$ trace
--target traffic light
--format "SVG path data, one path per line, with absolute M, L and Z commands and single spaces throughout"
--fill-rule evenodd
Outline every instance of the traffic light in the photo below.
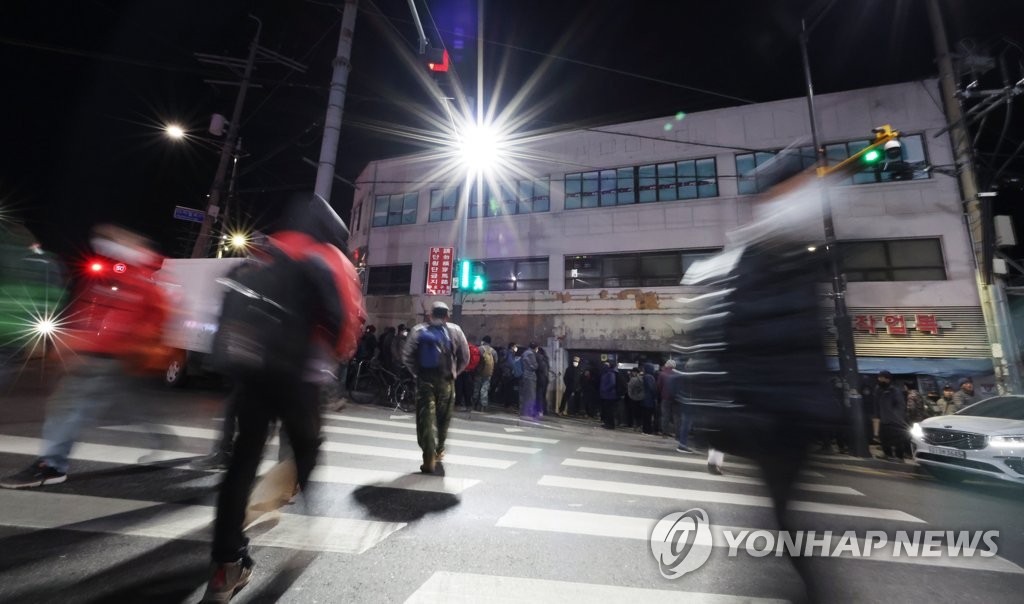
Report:
M 868 146 L 836 165 L 831 167 L 820 167 L 815 171 L 819 177 L 834 175 L 848 175 L 877 165 L 884 157 L 887 162 L 899 160 L 902 155 L 902 149 L 899 140 L 900 132 L 892 129 L 888 124 L 873 129 L 874 139 Z
M 101 260 L 95 259 L 87 262 L 87 271 L 89 275 L 98 276 L 102 274 L 106 271 L 106 266 Z
M 458 284 L 459 289 L 465 292 L 475 292 L 477 293 L 486 291 L 486 279 L 483 263 L 475 262 L 468 260 L 462 260 L 459 265 Z
M 425 51 L 424 56 L 428 69 L 433 72 L 447 72 L 450 65 L 450 58 L 447 50 L 442 48 L 440 49 L 429 48 Z

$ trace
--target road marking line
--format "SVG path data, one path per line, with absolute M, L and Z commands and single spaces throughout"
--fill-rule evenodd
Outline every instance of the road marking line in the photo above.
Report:
M 775 507 L 770 497 L 749 495 L 712 491 L 705 491 L 619 482 L 583 479 L 560 476 L 544 475 L 537 484 L 544 486 L 550 486 L 629 495 L 675 499 L 687 501 L 728 504 L 768 508 Z M 788 507 L 790 511 L 797 511 L 908 522 L 925 523 L 925 521 L 900 510 L 864 507 L 804 501 L 790 501 Z
M 161 450 L 123 446 L 76 442 L 69 457 L 77 460 L 119 464 L 138 465 L 140 457 L 147 456 L 147 463 L 196 458 L 201 455 L 192 452 Z M 41 439 L 35 438 L 5 435 L 0 435 L 0 452 L 33 456 L 38 456 L 44 443 Z
M 533 454 L 540 452 L 540 448 L 527 447 L 448 438 L 446 442 L 447 446 L 452 447 L 457 446 L 503 452 Z M 398 434 L 389 432 L 332 426 L 323 426 L 322 431 L 330 433 L 405 441 L 410 442 L 417 442 L 417 437 L 413 434 Z
M 389 488 L 430 492 L 458 494 L 479 483 L 479 480 L 384 471 L 323 464 L 315 468 L 310 480 L 318 482 Z M 79 442 L 75 444 L 70 456 L 72 460 L 88 461 L 124 465 L 142 465 L 137 461 L 141 456 L 154 454 L 154 461 L 179 460 L 183 458 L 198 458 L 197 454 L 169 451 L 153 451 L 146 449 L 112 445 L 103 445 Z M 43 444 L 41 439 L 0 435 L 0 452 L 28 455 L 37 455 Z M 180 487 L 193 486 L 208 486 L 206 477 L 176 485 Z M 267 459 L 260 463 L 259 473 L 263 474 L 276 464 L 276 460 Z M 181 464 L 178 468 L 189 469 L 189 464 Z M 411 459 L 421 459 L 421 455 L 417 453 Z M 204 429 L 190 428 L 187 433 Z M 117 426 L 106 428 L 119 429 L 123 427 Z
M 56 529 L 168 539 L 208 542 L 212 536 L 210 530 L 204 530 L 215 518 L 214 506 L 186 505 L 49 492 L 0 490 L 0 507 L 4 512 L 0 519 L 0 525 L 36 529 Z M 282 514 L 277 525 L 251 540 L 254 545 L 324 552 L 361 554 L 407 524 L 353 519 Z M 156 515 L 133 518 L 130 513 L 151 510 Z
M 321 445 L 321 450 L 369 456 L 422 461 L 422 453 L 418 450 L 404 450 L 373 446 L 327 441 Z M 473 466 L 500 469 L 507 469 L 516 463 L 515 461 L 493 458 L 486 458 L 446 453 L 443 464 Z
M 506 604 L 510 602 L 530 602 L 534 604 L 564 604 L 568 602 L 642 602 L 646 604 L 781 604 L 784 600 L 736 596 L 672 590 L 666 590 L 538 579 L 449 572 L 440 571 L 435 573 L 406 600 L 404 604 Z
M 632 452 L 609 449 L 586 447 L 581 447 L 576 450 L 581 453 L 586 453 L 642 459 L 707 466 L 706 457 L 700 454 L 686 454 L 678 453 L 674 455 L 668 455 Z M 759 470 L 759 466 L 742 463 L 734 463 L 727 460 L 725 466 L 727 468 L 750 470 Z M 824 477 L 821 473 L 806 470 L 800 473 L 805 476 L 818 477 Z
M 649 541 L 651 530 L 659 519 L 653 519 L 529 507 L 513 506 L 496 522 L 498 527 L 603 537 L 622 538 Z M 1008 560 L 999 556 L 984 558 L 980 556 L 960 557 L 923 557 L 891 556 L 891 547 L 871 550 L 871 557 L 860 557 L 844 551 L 840 557 L 846 559 L 855 559 L 879 562 L 899 562 L 916 565 L 1023 574 L 1024 569 Z M 713 547 L 728 547 L 723 532 L 727 530 L 736 535 L 743 531 L 753 532 L 758 529 L 725 526 L 710 524 Z M 833 534 L 829 550 L 833 551 L 840 542 L 841 534 Z M 859 552 L 865 551 L 865 542 L 859 538 L 855 543 Z M 778 531 L 769 530 L 774 535 L 778 538 Z
M 559 442 L 555 439 L 499 433 L 477 430 L 458 428 L 449 428 L 449 434 L 457 434 L 488 437 L 509 440 L 547 444 L 555 444 Z M 400 422 L 332 413 L 326 413 L 322 415 L 326 419 L 343 421 L 405 428 L 415 430 L 415 423 Z
M 185 426 L 162 424 L 155 424 L 147 426 L 126 425 L 122 426 L 104 426 L 103 429 L 140 433 L 147 433 L 156 432 L 184 438 L 194 438 L 212 440 L 218 440 L 221 436 L 220 431 L 208 429 Z M 416 435 L 343 427 L 331 426 L 322 426 L 322 431 L 329 433 L 368 437 L 416 443 L 417 439 Z M 533 454 L 538 453 L 542 449 L 537 448 L 455 439 L 447 439 L 447 445 L 503 452 Z M 278 444 L 278 438 L 274 437 L 267 442 L 271 444 Z
M 748 485 L 765 486 L 764 481 L 758 478 L 742 476 L 715 476 L 705 472 L 681 470 L 587 460 L 568 458 L 563 461 L 562 465 L 567 466 L 616 471 L 699 480 Z M 864 496 L 861 492 L 849 487 L 836 485 L 805 483 L 796 483 L 794 487 L 802 490 L 843 495 Z

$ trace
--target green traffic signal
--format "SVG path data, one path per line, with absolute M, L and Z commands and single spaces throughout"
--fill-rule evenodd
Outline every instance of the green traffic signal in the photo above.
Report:
M 864 163 L 874 163 L 878 161 L 881 157 L 881 153 L 876 149 L 872 149 L 866 153 L 863 157 Z
M 473 279 L 471 291 L 476 292 L 482 292 L 486 289 L 485 282 L 482 276 L 478 274 L 473 277 Z
M 469 287 L 471 268 L 471 264 L 469 260 L 463 260 L 461 263 L 459 278 L 460 283 L 459 284 L 460 288 L 465 291 Z

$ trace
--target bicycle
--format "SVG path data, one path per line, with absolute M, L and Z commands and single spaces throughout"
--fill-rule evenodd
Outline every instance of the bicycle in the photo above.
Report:
M 398 375 L 385 368 L 375 359 L 359 361 L 356 365 L 355 373 L 349 393 L 349 397 L 355 402 L 364 403 L 374 402 L 378 404 L 382 403 L 395 405 L 394 409 L 406 412 L 412 412 L 415 408 L 415 380 L 403 367 Z

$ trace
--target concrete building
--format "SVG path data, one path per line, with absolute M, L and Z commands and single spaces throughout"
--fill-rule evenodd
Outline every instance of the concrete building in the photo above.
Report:
M 363 248 L 368 309 L 373 323 L 387 325 L 417 320 L 433 298 L 425 293 L 430 247 L 457 245 L 460 207 L 469 207 L 465 249 L 457 255 L 474 260 L 486 276 L 488 292 L 466 295 L 461 323 L 472 339 L 489 333 L 496 343 L 535 341 L 549 347 L 553 369 L 564 368 L 567 352 L 629 360 L 641 352 L 658 359 L 677 330 L 679 279 L 692 261 L 722 248 L 729 231 L 751 220 L 759 193 L 770 184 L 763 168 L 780 150 L 787 149 L 773 165 L 797 169 L 814 165 L 805 98 L 797 98 L 538 136 L 518 142 L 522 162 L 510 182 L 489 182 L 480 192 L 434 175 L 452 171 L 427 157 L 402 157 L 371 162 L 360 176 L 351 219 L 353 246 Z M 842 160 L 865 146 L 873 128 L 888 123 L 902 132 L 903 161 L 860 174 L 831 190 L 836 231 L 842 247 L 858 355 L 863 373 L 887 368 L 894 373 L 931 375 L 943 379 L 990 373 L 993 369 L 956 179 L 929 169 L 954 164 L 945 125 L 937 81 L 926 80 L 817 96 L 821 139 L 831 160 Z

